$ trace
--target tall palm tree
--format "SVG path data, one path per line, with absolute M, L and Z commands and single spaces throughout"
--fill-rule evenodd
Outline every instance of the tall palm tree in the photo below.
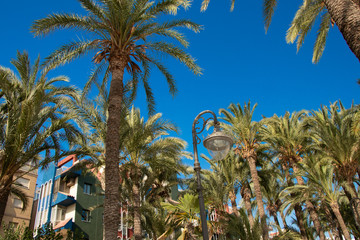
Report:
M 204 190 L 204 197 L 208 203 L 209 207 L 207 208 L 214 208 L 221 213 L 225 211 L 225 208 L 228 204 L 229 189 L 225 187 L 227 185 L 226 181 L 221 174 L 215 171 L 211 170 L 202 170 L 203 176 L 202 183 Z M 191 184 L 190 189 L 193 190 L 194 194 L 196 193 L 196 187 L 194 178 L 194 174 L 190 180 L 193 184 Z
M 239 216 L 237 205 L 237 201 L 236 203 L 237 198 L 236 196 L 239 191 L 240 186 L 239 181 L 237 165 L 237 157 L 233 151 L 230 151 L 228 155 L 225 158 L 218 162 L 215 162 L 210 159 L 206 157 L 202 157 L 210 164 L 212 171 L 211 177 L 216 176 L 217 179 L 221 179 L 220 184 L 215 185 L 220 185 L 219 188 L 223 188 L 226 193 L 226 199 L 220 199 L 226 201 L 220 203 L 223 204 L 227 204 L 229 198 L 231 204 L 233 213 L 237 216 Z M 209 187 L 214 187 L 214 184 L 211 183 Z M 213 196 L 214 193 L 208 194 Z M 212 189 L 216 191 L 218 189 Z
M 171 173 L 172 176 L 180 173 L 181 169 L 180 158 L 187 144 L 181 139 L 173 137 L 165 137 L 169 132 L 177 130 L 175 126 L 169 122 L 161 119 L 161 113 L 150 116 L 146 122 L 141 116 L 139 110 L 133 107 L 126 117 L 126 123 L 123 128 L 127 130 L 127 134 L 123 135 L 121 140 L 122 144 L 121 148 L 125 163 L 121 166 L 126 170 L 128 177 L 123 181 L 130 181 L 132 197 L 130 197 L 133 209 L 134 227 L 134 236 L 136 240 L 142 239 L 141 222 L 141 197 L 142 183 L 148 179 L 153 179 L 153 175 L 157 175 L 161 172 L 166 173 Z M 146 191 L 151 195 L 151 191 L 156 191 L 161 186 L 157 186 L 155 181 L 151 181 L 152 189 Z M 148 174 L 149 168 L 151 170 Z
M 261 136 L 262 140 L 268 143 L 272 152 L 277 156 L 282 166 L 287 166 L 293 169 L 293 171 L 296 176 L 297 184 L 304 185 L 304 181 L 301 176 L 297 175 L 298 169 L 297 164 L 302 161 L 303 155 L 309 151 L 311 138 L 307 125 L 303 120 L 306 115 L 307 114 L 303 111 L 291 114 L 287 111 L 283 117 L 274 116 L 263 120 L 264 125 L 261 130 Z M 325 236 L 317 213 L 314 206 L 310 201 L 306 201 L 306 206 L 309 211 L 317 233 L 321 240 L 325 240 Z M 301 222 L 302 216 L 301 206 L 296 206 L 295 209 L 300 230 L 305 238 L 305 229 Z M 292 184 L 289 173 L 289 169 L 285 169 L 288 183 Z
M 263 196 L 266 201 L 265 204 L 269 213 L 270 216 L 272 216 L 280 233 L 282 232 L 281 229 L 280 223 L 278 219 L 278 213 L 280 213 L 283 222 L 283 226 L 287 229 L 287 224 L 284 216 L 280 210 L 280 209 L 282 205 L 282 200 L 281 200 L 279 195 L 284 186 L 284 182 L 283 184 L 284 179 L 281 174 L 279 169 L 276 168 L 269 164 L 268 165 L 266 171 L 266 178 L 263 178 L 264 180 L 262 184 L 263 186 Z
M 360 157 L 360 150 L 358 146 L 358 139 L 356 135 L 352 130 L 354 112 L 355 108 L 345 109 L 341 102 L 335 102 L 328 107 L 324 106 L 317 111 L 312 111 L 312 117 L 307 120 L 312 129 L 314 145 L 316 150 L 332 160 L 332 163 L 335 167 L 335 173 L 336 179 L 343 187 L 345 194 L 350 201 L 358 196 L 354 182 L 354 177 L 356 176 L 358 169 L 353 167 L 358 165 Z M 355 218 L 358 223 L 360 223 L 360 205 L 354 211 Z
M 240 179 L 239 179 L 241 187 L 240 188 L 240 194 L 244 203 L 248 218 L 251 228 L 254 224 L 254 218 L 252 212 L 252 205 L 251 200 L 253 196 L 252 189 L 251 191 L 250 181 L 251 177 L 250 172 L 248 165 L 244 159 L 240 158 L 239 165 L 239 173 Z
M 302 163 L 302 175 L 305 175 L 309 182 L 305 185 L 295 185 L 284 189 L 281 195 L 290 195 L 290 193 L 296 193 L 299 197 L 295 201 L 299 202 L 306 201 L 307 196 L 315 196 L 319 197 L 322 201 L 326 202 L 333 212 L 341 228 L 343 234 L 346 240 L 351 240 L 350 234 L 346 226 L 343 218 L 340 212 L 340 207 L 338 203 L 340 192 L 340 186 L 334 183 L 334 168 L 330 161 L 326 159 L 317 159 L 311 158 L 306 162 Z M 283 204 L 286 206 L 289 202 L 287 201 Z M 294 202 L 294 199 L 290 200 Z
M 261 222 L 263 239 L 268 239 L 268 231 L 264 206 L 262 196 L 260 183 L 256 165 L 257 157 L 257 152 L 260 147 L 259 140 L 259 131 L 261 126 L 259 122 L 252 121 L 253 113 L 257 105 L 255 104 L 252 108 L 250 102 L 249 102 L 242 108 L 239 103 L 238 105 L 232 104 L 228 107 L 229 111 L 224 109 L 220 109 L 219 113 L 224 115 L 223 119 L 229 123 L 222 125 L 227 132 L 232 135 L 235 140 L 236 147 L 235 152 L 236 152 L 246 159 L 249 165 L 251 176 L 254 186 L 254 190 L 260 218 Z
M 35 21 L 31 28 L 32 32 L 37 36 L 47 34 L 58 29 L 75 29 L 84 31 L 91 38 L 87 40 L 80 40 L 72 42 L 63 46 L 49 56 L 47 64 L 52 65 L 62 64 L 91 52 L 97 51 L 93 58 L 96 63 L 104 62 L 109 64 L 107 69 L 111 74 L 111 80 L 109 96 L 109 103 L 105 146 L 106 150 L 105 181 L 106 186 L 105 191 L 104 213 L 105 239 L 112 240 L 116 238 L 119 221 L 117 199 L 119 190 L 117 186 L 119 178 L 119 148 L 121 144 L 119 134 L 121 121 L 119 117 L 121 111 L 124 92 L 124 74 L 126 69 L 132 76 L 130 84 L 135 95 L 139 80 L 143 83 L 150 106 L 150 110 L 153 110 L 154 98 L 149 83 L 150 67 L 155 66 L 166 78 L 171 94 L 176 94 L 176 88 L 173 77 L 162 63 L 156 58 L 156 53 L 168 55 L 183 63 L 196 74 L 200 74 L 201 70 L 196 64 L 194 59 L 182 49 L 171 43 L 160 41 L 155 36 L 170 38 L 187 47 L 188 43 L 182 34 L 175 29 L 182 26 L 196 32 L 200 31 L 200 26 L 188 20 L 175 20 L 158 23 L 158 17 L 176 11 L 180 5 L 186 5 L 187 1 L 175 0 L 167 0 L 159 2 L 150 2 L 146 0 L 100 0 L 96 1 L 90 0 L 78 0 L 88 15 L 82 16 L 75 14 L 52 14 L 45 18 Z
M 40 58 L 37 58 L 33 66 L 26 51 L 23 53 L 17 52 L 17 58 L 12 60 L 11 62 L 17 71 L 17 73 L 7 68 L 0 66 L 0 142 L 0 223 L 2 219 L 10 191 L 13 187 L 13 192 L 16 193 L 16 186 L 13 185 L 16 179 L 27 173 L 70 154 L 79 153 L 72 145 L 75 138 L 82 138 L 82 135 L 71 121 L 73 115 L 63 106 L 71 97 L 76 95 L 76 89 L 64 86 L 60 87 L 55 86 L 59 83 L 68 81 L 67 77 L 61 76 L 47 79 L 47 71 L 40 71 Z M 60 143 L 66 141 L 70 146 Z M 39 156 L 44 153 L 44 158 Z
M 160 203 L 165 199 L 169 199 L 171 194 L 171 188 L 178 183 L 177 173 L 185 171 L 185 167 L 180 163 L 180 157 L 188 154 L 179 150 L 169 149 L 177 144 L 183 145 L 185 143 L 176 138 L 169 139 L 163 136 L 169 133 L 165 130 L 176 130 L 175 126 L 161 119 L 161 114 L 157 114 L 153 116 L 146 122 L 141 118 L 139 110 L 132 107 L 130 111 L 126 110 L 127 115 L 123 117 L 122 127 L 120 131 L 121 143 L 121 158 L 123 163 L 120 167 L 120 174 L 122 193 L 119 197 L 119 203 L 123 204 L 132 200 L 133 188 L 134 184 L 139 184 L 138 191 L 141 198 L 138 210 L 146 221 L 148 227 L 152 220 L 150 213 L 156 211 L 161 211 Z M 87 135 L 87 143 L 79 143 L 87 148 L 90 148 L 89 152 L 97 159 L 93 162 L 96 174 L 104 168 L 104 143 L 106 132 L 107 102 L 107 93 L 104 86 L 98 86 L 99 96 L 93 101 L 83 97 L 77 98 L 75 102 L 70 106 L 72 111 L 76 112 L 78 118 L 74 119 Z M 131 159 L 136 153 L 141 165 L 135 166 L 136 159 Z M 135 180 L 133 173 L 137 167 L 139 175 Z M 103 189 L 105 189 L 103 182 L 103 173 L 101 180 Z M 139 230 L 140 221 L 138 221 L 136 226 Z M 141 239 L 141 229 L 137 233 Z M 144 207 L 145 214 L 143 215 L 141 211 Z M 124 109 L 130 102 L 126 102 Z M 161 137 L 162 144 L 158 143 Z

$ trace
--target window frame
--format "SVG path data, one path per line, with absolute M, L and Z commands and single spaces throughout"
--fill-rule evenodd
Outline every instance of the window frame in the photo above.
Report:
M 83 188 L 83 192 L 84 194 L 91 195 L 92 191 L 91 192 L 92 186 L 92 184 L 86 183 L 84 183 Z
M 91 222 L 91 211 L 87 209 L 82 209 L 81 216 L 81 221 L 86 222 Z M 83 214 L 87 213 L 86 214 L 86 215 Z

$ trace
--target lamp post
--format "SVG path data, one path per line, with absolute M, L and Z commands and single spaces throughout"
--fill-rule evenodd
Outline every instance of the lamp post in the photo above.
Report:
M 194 169 L 196 173 L 197 185 L 198 196 L 199 200 L 200 214 L 202 229 L 203 240 L 209 240 L 204 201 L 201 182 L 200 171 L 201 169 L 198 157 L 197 145 L 201 143 L 201 139 L 196 135 L 202 133 L 208 121 L 213 119 L 214 123 L 214 132 L 206 138 L 204 139 L 203 144 L 208 150 L 213 159 L 220 160 L 227 154 L 233 144 L 232 139 L 223 133 L 220 129 L 219 123 L 216 116 L 213 112 L 209 110 L 205 110 L 197 115 L 193 123 L 192 127 L 192 131 L 194 154 Z M 207 113 L 213 114 L 211 115 L 213 116 L 206 119 L 202 116 Z M 201 118 L 203 120 L 202 127 L 197 127 Z

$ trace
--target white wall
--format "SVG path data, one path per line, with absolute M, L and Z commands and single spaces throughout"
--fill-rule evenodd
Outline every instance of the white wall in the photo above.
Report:
M 73 204 L 68 206 L 66 210 L 65 220 L 66 219 L 72 218 L 73 223 L 75 220 L 76 204 L 76 203 Z
M 74 186 L 70 187 L 70 192 L 69 194 L 74 197 L 75 197 L 75 200 L 77 195 L 78 181 L 78 177 L 76 177 Z

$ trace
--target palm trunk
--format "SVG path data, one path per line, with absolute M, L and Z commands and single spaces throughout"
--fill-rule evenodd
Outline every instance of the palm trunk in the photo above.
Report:
M 266 217 L 262 197 L 261 188 L 259 180 L 259 178 L 256 167 L 256 155 L 254 154 L 248 154 L 248 157 L 245 159 L 248 161 L 252 180 L 254 184 L 254 188 L 259 214 L 261 221 L 262 231 L 262 235 L 264 240 L 268 240 L 269 238 L 268 233 L 268 229 L 266 221 Z
M 235 215 L 238 216 L 239 216 L 239 213 L 237 207 L 236 199 L 236 195 L 234 190 L 233 190 L 229 192 L 229 197 L 232 205 L 232 209 Z
M 295 214 L 297 219 L 298 226 L 300 230 L 300 233 L 302 237 L 302 239 L 306 240 L 307 238 L 308 240 L 307 235 L 304 223 L 304 218 L 302 212 L 303 212 L 302 207 L 298 204 L 297 203 L 294 207 Z
M 343 186 L 344 192 L 346 196 L 349 200 L 351 204 L 350 203 L 350 207 L 353 212 L 356 223 L 356 226 L 359 231 L 360 229 L 359 230 L 360 222 L 360 204 L 358 200 L 357 199 L 356 190 L 353 182 L 352 179 L 348 179 L 347 181 L 347 185 L 351 188 L 352 191 L 347 190 L 346 186 Z
M 319 217 L 316 211 L 314 206 L 311 201 L 307 200 L 306 203 L 305 201 L 306 207 L 309 211 L 311 219 L 313 222 L 317 233 L 320 239 L 320 240 L 324 240 L 326 239 L 324 233 L 323 228 L 322 230 L 321 224 L 319 220 Z M 297 182 L 300 185 L 305 185 L 302 177 L 298 175 L 297 176 L 298 170 L 296 164 L 294 164 L 293 169 L 296 176 Z
M 294 207 L 295 214 L 298 226 L 300 230 L 300 233 L 302 237 L 302 239 L 307 239 L 307 236 L 305 228 L 304 221 L 302 213 L 302 208 L 299 204 L 295 204 Z M 285 170 L 285 174 L 288 186 L 292 186 L 294 185 L 290 177 L 290 174 L 288 170 L 286 168 Z M 294 198 L 295 197 L 294 194 L 292 194 L 290 195 Z M 284 164 L 283 167 L 284 169 Z
M 344 38 L 351 51 L 355 54 L 355 55 L 360 61 L 360 8 L 358 4 L 351 0 L 323 0 L 324 3 L 331 17 L 335 22 Z
M 120 126 L 123 95 L 123 79 L 126 60 L 120 57 L 118 58 L 114 57 L 109 60 L 112 77 L 108 102 L 109 100 L 107 127 L 105 146 L 106 151 L 105 166 L 105 188 L 104 211 L 104 218 L 105 240 L 112 240 L 117 239 L 118 231 L 118 226 L 120 222 L 120 216 L 119 212 L 120 206 L 118 200 L 120 192 L 119 185 L 120 178 L 119 171 L 119 153 L 120 141 L 119 132 Z
M 5 187 L 0 190 L 0 223 L 2 223 L 2 221 L 5 211 L 9 195 L 10 195 L 10 187 Z
M 309 211 L 311 219 L 313 222 L 317 233 L 320 239 L 321 240 L 325 240 L 326 238 L 323 230 L 320 223 L 319 218 L 314 206 L 311 201 L 307 200 L 305 203 L 307 208 Z
M 140 205 L 141 198 L 139 188 L 139 182 L 137 178 L 136 181 L 132 188 L 133 192 L 133 199 L 134 223 L 134 239 L 137 240 L 141 240 L 142 238 L 141 220 Z
M 330 206 L 336 217 L 340 226 L 344 236 L 346 240 L 351 240 L 350 234 L 347 228 L 340 212 L 339 207 L 337 203 L 338 202 L 332 202 L 330 205 Z
M 13 182 L 13 176 L 5 176 L 2 180 L 3 185 L 0 189 L 0 227 L 2 222 L 2 221 L 5 211 L 9 195 L 10 195 L 12 182 Z
M 252 213 L 251 200 L 251 192 L 250 187 L 248 182 L 246 182 L 242 187 L 241 194 L 244 201 L 245 206 L 247 213 L 251 229 L 253 227 L 254 223 L 254 218 Z
M 341 239 L 339 234 L 338 227 L 339 227 L 338 222 L 334 220 L 333 212 L 326 206 L 328 205 L 321 204 L 324 208 L 324 212 L 326 216 L 326 217 L 329 221 L 328 220 L 330 227 L 329 235 L 331 236 L 331 231 L 334 236 L 334 238 L 335 240 L 339 240 Z

